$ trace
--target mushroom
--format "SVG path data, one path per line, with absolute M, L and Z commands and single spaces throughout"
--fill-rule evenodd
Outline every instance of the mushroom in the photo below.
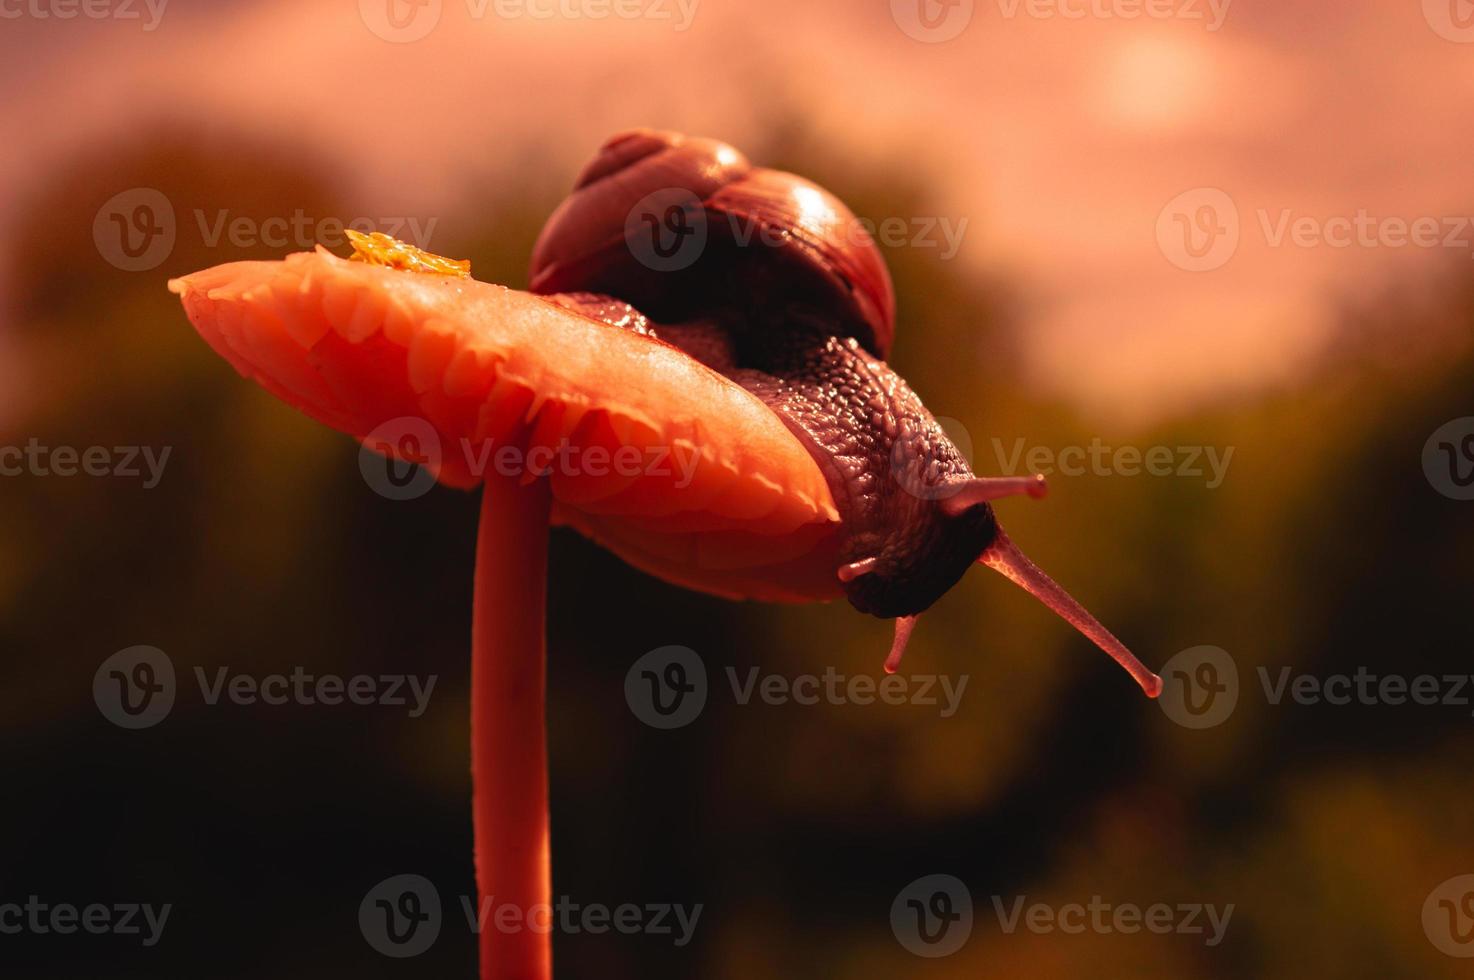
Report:
M 344 260 L 321 248 L 277 261 L 229 263 L 169 281 L 200 335 L 241 373 L 308 415 L 360 439 L 406 415 L 427 421 L 447 450 L 428 462 L 441 482 L 464 489 L 482 485 L 472 636 L 472 756 L 477 889 L 537 917 L 551 907 L 544 705 L 546 544 L 549 523 L 571 525 L 644 570 L 686 587 L 733 598 L 809 603 L 846 597 L 860 609 L 897 622 L 887 670 L 894 670 L 918 616 L 976 562 L 995 568 L 1039 597 L 1120 661 L 1153 697 L 1162 683 L 1068 595 L 1020 554 L 996 522 L 990 502 L 1010 495 L 1042 496 L 1043 478 L 976 478 L 916 397 L 883 361 L 894 332 L 894 300 L 883 260 L 843 204 L 800 177 L 754 168 L 727 144 L 641 130 L 611 139 L 545 229 L 534 258 L 534 295 L 470 279 L 468 266 L 379 235 L 353 235 L 354 255 Z M 479 936 L 483 978 L 551 976 L 550 931 L 527 929 L 505 935 L 485 927 Z M 704 249 L 684 265 L 636 260 L 635 235 L 696 226 L 709 233 Z M 504 446 L 527 464 L 517 473 L 486 464 Z M 405 449 L 373 440 L 370 447 L 397 457 Z M 742 220 L 755 240 L 739 241 Z

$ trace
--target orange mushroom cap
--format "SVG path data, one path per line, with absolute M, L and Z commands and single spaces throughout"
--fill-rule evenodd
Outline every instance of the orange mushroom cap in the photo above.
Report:
M 554 521 L 574 527 L 634 565 L 675 584 L 727 597 L 785 601 L 829 600 L 842 595 L 836 577 L 838 512 L 819 467 L 777 416 L 753 395 L 670 344 L 590 318 L 538 296 L 450 274 L 345 260 L 320 248 L 278 261 L 228 263 L 169 281 L 200 335 L 241 373 L 289 404 L 391 456 L 397 448 L 368 438 L 376 429 L 403 416 L 427 420 L 442 444 L 428 462 L 442 483 L 466 488 L 478 485 L 498 447 L 513 446 L 518 460 L 541 459 L 554 501 Z

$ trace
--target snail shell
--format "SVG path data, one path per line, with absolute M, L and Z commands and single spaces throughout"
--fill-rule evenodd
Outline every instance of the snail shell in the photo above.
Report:
M 871 236 L 842 201 L 809 180 L 785 172 L 753 167 L 743 154 L 724 142 L 642 129 L 612 137 L 579 176 L 572 193 L 550 217 L 534 249 L 531 266 L 531 291 L 542 293 L 584 291 L 618 296 L 658 321 L 675 322 L 703 315 L 718 307 L 729 309 L 745 324 L 770 322 L 778 312 L 809 308 L 829 318 L 837 335 L 855 337 L 867 351 L 883 359 L 889 354 L 894 336 L 895 298 L 889 272 Z M 705 239 L 670 262 L 648 261 L 655 236 L 690 233 Z

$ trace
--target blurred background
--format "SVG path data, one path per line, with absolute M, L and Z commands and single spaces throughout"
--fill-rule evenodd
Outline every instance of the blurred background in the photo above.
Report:
M 721 602 L 649 579 L 565 530 L 552 538 L 549 638 L 554 891 L 583 903 L 704 905 L 689 944 L 658 935 L 558 935 L 554 962 L 567 977 L 1458 977 L 1474 952 L 1474 899 L 1452 879 L 1474 872 L 1471 693 L 1443 677 L 1470 671 L 1474 363 L 1473 14 L 1461 0 L 1128 3 L 650 0 L 617 9 L 591 0 L 234 2 L 25 0 L 0 19 L 0 447 L 135 447 L 141 475 L 63 476 L 28 465 L 0 476 L 0 902 L 172 904 L 160 942 L 119 935 L 0 933 L 5 977 L 473 977 L 476 950 L 455 896 L 472 893 L 467 659 L 476 497 L 440 487 L 410 503 L 383 499 L 359 475 L 358 447 L 242 380 L 194 334 L 165 280 L 212 264 L 342 243 L 341 225 L 359 220 L 461 259 L 482 279 L 521 287 L 539 226 L 607 135 L 640 124 L 715 136 L 830 187 L 866 219 L 904 223 L 886 246 L 901 309 L 894 365 L 970 445 L 978 473 L 1004 473 L 1020 449 L 1059 464 L 1073 447 L 1110 446 L 1105 464 L 1054 473 L 1049 501 L 1001 506 L 1011 536 L 1154 667 L 1202 644 L 1221 648 L 1238 670 L 1233 707 L 1200 729 L 1149 701 L 1085 640 L 999 578 L 976 571 L 922 620 L 904 669 L 968 680 L 955 714 L 928 705 L 737 704 L 724 673 L 878 675 L 891 630 L 842 604 L 793 608 Z M 192 684 L 194 668 L 252 674 L 435 674 L 439 682 L 423 716 L 395 707 L 206 704 Z M 639 656 L 671 643 L 697 650 L 715 681 L 701 717 L 675 732 L 645 726 L 624 700 L 624 677 Z M 448 909 L 440 939 L 413 960 L 380 956 L 359 931 L 358 905 L 378 881 L 409 872 L 433 881 Z M 154 728 L 124 731 L 98 711 L 92 679 L 108 656 L 141 643 L 165 650 L 182 677 L 178 703 Z M 1006 929 L 1016 899 L 1049 906 L 1233 905 L 1223 934 Z M 972 929 L 957 951 L 933 959 L 908 952 L 891 906 L 914 881 L 952 875 L 971 895 Z M 1293 676 L 1434 676 L 1451 703 L 1309 704 L 1271 696 L 1286 667 Z M 1151 476 L 1118 451 L 1172 449 L 1172 474 Z M 142 450 L 166 463 L 150 481 Z

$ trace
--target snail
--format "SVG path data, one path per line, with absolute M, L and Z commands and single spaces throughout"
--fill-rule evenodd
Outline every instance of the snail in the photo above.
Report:
M 1116 658 L 1153 697 L 1162 682 L 1015 547 L 998 524 L 991 502 L 1006 496 L 1044 494 L 1041 477 L 978 477 L 905 381 L 885 361 L 894 338 L 895 295 L 880 251 L 839 200 L 803 178 L 755 167 L 728 144 L 641 130 L 610 140 L 548 223 L 533 252 L 532 294 L 473 279 L 468 265 L 380 235 L 351 235 L 355 255 L 344 259 L 322 248 L 277 260 L 227 263 L 170 280 L 192 323 L 213 351 L 284 402 L 364 442 L 359 468 L 376 491 L 405 500 L 371 477 L 380 457 L 420 463 L 442 484 L 482 491 L 472 608 L 471 727 L 476 878 L 479 895 L 531 910 L 551 904 L 544 701 L 547 537 L 552 524 L 571 526 L 667 582 L 728 597 L 807 602 L 846 596 L 861 611 L 896 621 L 887 670 L 895 671 L 917 617 L 953 586 L 975 560 L 994 568 L 1034 594 Z M 482 976 L 550 977 L 551 947 L 547 930 L 481 931 Z M 585 452 L 585 464 L 534 465 L 533 457 L 563 460 L 563 450 Z M 508 450 L 529 462 L 508 471 L 486 462 Z M 610 471 L 608 460 L 631 453 L 651 465 Z M 664 462 L 677 452 L 689 464 L 678 480 Z
M 894 339 L 896 308 L 893 286 L 882 253 L 851 211 L 832 194 L 801 176 L 754 166 L 726 142 L 641 129 L 612 137 L 578 176 L 573 191 L 549 218 L 533 251 L 530 289 L 589 317 L 672 344 L 755 395 L 789 428 L 822 471 L 841 516 L 838 577 L 849 603 L 862 612 L 897 621 L 886 671 L 895 671 L 917 618 L 957 583 L 974 562 L 994 568 L 1039 598 L 1120 662 L 1151 697 L 1159 694 L 1162 682 L 1072 598 L 1017 549 L 998 523 L 991 501 L 1014 495 L 1044 496 L 1044 477 L 978 477 L 917 395 L 886 362 Z

